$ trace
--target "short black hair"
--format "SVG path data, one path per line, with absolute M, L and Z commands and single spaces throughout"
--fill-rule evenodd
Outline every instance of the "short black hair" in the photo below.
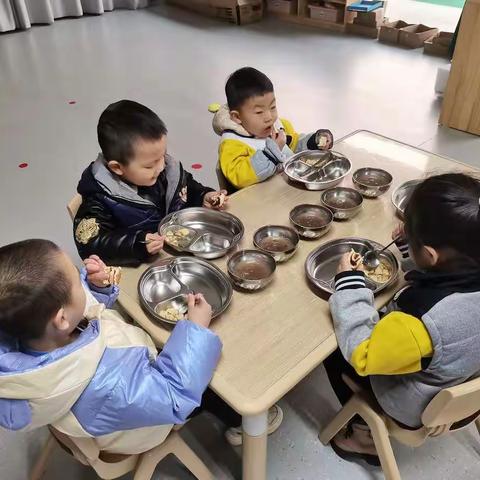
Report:
M 61 250 L 57 245 L 48 240 L 32 239 L 9 244 L 0 248 L 0 331 L 21 340 L 28 340 L 41 338 L 49 321 L 53 318 L 60 309 L 70 303 L 72 285 L 63 272 L 59 269 L 57 260 Z
M 410 244 L 414 250 L 424 246 L 430 246 L 436 249 L 448 248 L 454 250 L 458 257 L 462 257 L 473 260 L 475 264 L 480 265 L 480 180 L 472 176 L 461 173 L 450 173 L 433 176 L 422 181 L 414 190 L 407 204 L 405 212 L 405 229 Z
M 256 96 L 261 96 L 274 91 L 273 85 L 270 79 L 265 74 L 254 68 L 250 67 L 244 67 L 231 74 L 226 83 L 225 90 L 228 106 L 230 110 L 236 110 L 240 108 L 247 99 Z
M 131 100 L 122 100 L 108 106 L 103 112 L 100 117 L 97 128 L 98 141 L 100 145 L 104 158 L 108 161 L 115 160 L 123 165 L 127 165 L 134 155 L 134 143 L 139 139 L 151 141 L 159 140 L 168 133 L 165 123 L 151 110 L 147 107 Z

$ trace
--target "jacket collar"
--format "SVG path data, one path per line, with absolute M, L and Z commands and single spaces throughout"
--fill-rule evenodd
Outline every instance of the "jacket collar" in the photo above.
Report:
M 227 105 L 222 105 L 219 109 L 215 114 L 212 123 L 213 128 L 215 132 L 220 136 L 226 131 L 230 131 L 244 137 L 253 137 L 245 129 L 243 126 L 238 124 L 231 119 L 230 115 L 230 111 Z

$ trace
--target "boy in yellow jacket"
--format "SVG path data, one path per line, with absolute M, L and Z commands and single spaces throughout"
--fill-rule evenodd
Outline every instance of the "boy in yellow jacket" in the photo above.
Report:
M 289 121 L 278 117 L 273 84 L 265 74 L 251 67 L 245 67 L 236 71 L 229 77 L 225 88 L 228 105 L 212 109 L 216 112 L 213 122 L 213 128 L 221 138 L 219 149 L 219 168 L 228 182 L 237 190 L 266 180 L 282 169 L 282 164 L 295 153 L 304 150 L 330 149 L 333 145 L 333 134 L 328 130 L 320 130 L 306 135 L 297 133 Z

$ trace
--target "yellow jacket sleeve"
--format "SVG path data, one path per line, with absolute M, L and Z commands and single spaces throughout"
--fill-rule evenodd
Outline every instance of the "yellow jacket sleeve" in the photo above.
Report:
M 422 321 L 415 317 L 402 312 L 394 311 L 382 318 L 374 327 L 369 338 L 360 343 L 353 351 L 350 362 L 360 376 L 375 375 L 390 375 L 414 373 L 422 369 L 421 360 L 425 357 L 431 357 L 433 353 L 432 341 L 428 332 Z
M 259 182 L 259 180 L 252 165 L 251 160 L 256 151 L 248 145 L 240 141 L 229 139 L 221 142 L 219 148 L 219 163 L 223 174 L 233 186 L 239 189 L 252 185 Z
M 285 130 L 286 135 L 291 137 L 291 141 L 288 143 L 288 147 L 294 152 L 295 152 L 298 144 L 299 139 L 299 135 L 295 130 L 291 122 L 285 119 L 281 119 L 282 124 Z

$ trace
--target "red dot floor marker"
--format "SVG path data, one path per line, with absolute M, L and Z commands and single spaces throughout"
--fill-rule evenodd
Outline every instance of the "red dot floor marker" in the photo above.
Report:
M 21 163 L 17 166 L 22 169 L 23 169 L 27 167 L 28 167 L 28 163 Z
M 72 100 L 68 102 L 68 104 L 73 105 L 77 103 L 76 101 Z
M 199 163 L 195 163 L 191 165 L 191 168 L 196 170 L 199 169 L 203 168 L 203 165 Z

